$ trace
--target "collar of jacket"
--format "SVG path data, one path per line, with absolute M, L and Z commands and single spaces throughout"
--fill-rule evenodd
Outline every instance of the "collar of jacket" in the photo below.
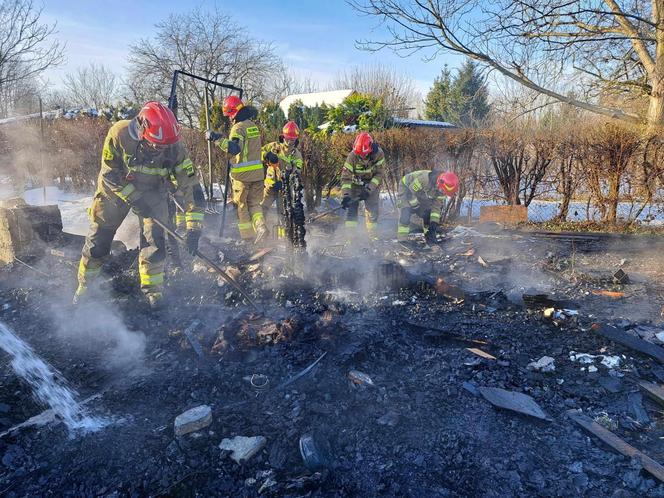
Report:
M 234 119 L 234 123 L 238 123 L 244 121 L 253 119 L 258 116 L 258 112 L 256 108 L 250 105 L 245 106 L 239 110 Z

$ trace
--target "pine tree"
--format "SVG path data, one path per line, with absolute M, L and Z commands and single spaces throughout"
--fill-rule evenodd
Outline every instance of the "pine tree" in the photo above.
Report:
M 440 76 L 435 79 L 432 87 L 427 96 L 425 103 L 425 115 L 426 119 L 440 121 L 448 121 L 452 122 L 454 118 L 451 111 L 454 106 L 452 96 L 452 82 L 451 73 L 445 64 Z
M 469 127 L 481 125 L 490 112 L 490 106 L 488 102 L 488 93 L 485 80 L 475 62 L 468 59 L 453 79 L 447 65 L 443 69 L 440 77 L 436 78 L 432 87 L 427 96 L 425 103 L 425 117 L 429 119 L 450 122 L 459 126 Z
M 489 113 L 490 109 L 488 101 L 488 92 L 485 79 L 480 72 L 477 64 L 471 60 L 467 60 L 460 70 L 458 75 L 453 84 L 458 101 L 458 114 L 459 124 L 466 127 L 476 126 L 484 122 Z
M 286 117 L 280 107 L 276 102 L 266 102 L 259 113 L 258 120 L 267 130 L 281 130 L 286 120 Z

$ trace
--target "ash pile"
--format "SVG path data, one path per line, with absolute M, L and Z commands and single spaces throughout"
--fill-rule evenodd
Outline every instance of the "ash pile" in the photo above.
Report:
M 103 269 L 98 299 L 81 308 L 70 307 L 76 261 L 52 250 L 3 272 L 0 288 L 0 320 L 23 337 L 56 371 L 55 377 L 70 387 L 89 413 L 108 422 L 101 430 L 72 434 L 60 416 L 48 412 L 2 356 L 0 375 L 0 495 L 163 496 L 200 495 L 237 496 L 664 496 L 661 406 L 664 401 L 664 328 L 661 324 L 661 272 L 657 253 L 630 241 L 569 239 L 517 232 L 459 227 L 445 231 L 439 243 L 429 247 L 417 238 L 405 246 L 393 240 L 365 241 L 313 229 L 307 255 L 278 245 L 257 252 L 228 240 L 202 239 L 200 248 L 247 292 L 248 297 L 195 258 L 167 268 L 166 307 L 155 313 L 141 302 L 135 251 L 118 248 Z

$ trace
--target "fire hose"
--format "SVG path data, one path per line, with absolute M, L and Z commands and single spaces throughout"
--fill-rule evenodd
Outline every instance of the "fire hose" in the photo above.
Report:
M 253 308 L 260 313 L 262 311 L 249 296 L 247 292 L 229 275 L 208 257 L 203 254 L 197 249 L 194 254 L 197 256 L 213 269 L 227 282 L 236 289 Z M 185 239 L 167 226 L 165 223 L 153 217 L 151 219 L 155 224 L 159 226 L 170 236 L 179 241 L 182 245 L 186 245 Z

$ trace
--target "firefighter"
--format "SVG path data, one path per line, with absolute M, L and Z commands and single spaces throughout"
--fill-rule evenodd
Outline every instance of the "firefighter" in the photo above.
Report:
M 410 220 L 413 213 L 422 218 L 425 240 L 429 244 L 435 243 L 437 231 L 441 218 L 441 213 L 445 206 L 448 198 L 452 198 L 458 189 L 459 183 L 457 175 L 452 172 L 444 172 L 425 170 L 418 170 L 405 175 L 399 183 L 398 198 L 397 206 L 400 210 L 397 232 L 397 240 L 403 241 L 407 239 L 410 232 Z
M 168 219 L 168 194 L 172 184 L 171 175 L 177 180 L 177 189 L 181 197 L 185 211 L 187 248 L 192 254 L 197 250 L 203 221 L 203 200 L 197 191 L 202 193 L 196 171 L 180 138 L 180 127 L 172 111 L 161 103 L 152 101 L 146 103 L 134 119 L 118 121 L 110 128 L 104 143 L 96 193 L 89 211 L 91 226 L 82 251 L 78 274 L 79 285 L 73 300 L 77 304 L 86 293 L 90 284 L 100 272 L 102 264 L 109 254 L 112 241 L 117 230 L 131 209 L 138 215 L 141 228 L 141 249 L 139 255 L 139 269 L 141 289 L 152 307 L 157 307 L 162 298 L 166 243 L 163 229 L 152 221 L 153 217 L 163 222 Z
M 300 131 L 295 121 L 289 121 L 284 126 L 277 142 L 267 143 L 262 149 L 263 160 L 266 166 L 266 177 L 264 183 L 263 199 L 261 204 L 265 216 L 276 199 L 278 211 L 280 223 L 284 214 L 281 196 L 279 194 L 282 187 L 282 172 L 294 168 L 301 173 L 303 162 L 302 154 L 298 148 Z M 277 237 L 281 238 L 285 237 L 285 229 L 282 222 L 278 228 Z
M 218 144 L 222 151 L 234 156 L 230 172 L 233 194 L 232 201 L 236 205 L 238 214 L 238 226 L 242 240 L 255 239 L 256 244 L 267 236 L 267 230 L 261 205 L 263 194 L 263 185 L 265 174 L 261 154 L 261 139 L 260 130 L 253 121 L 257 115 L 257 110 L 251 106 L 246 106 L 238 96 L 229 96 L 224 99 L 223 106 L 223 114 L 231 119 L 232 125 L 228 139 L 224 139 Z M 205 137 L 209 140 L 215 142 L 221 139 L 221 134 L 208 130 Z
M 342 207 L 347 210 L 346 227 L 357 227 L 358 210 L 360 200 L 365 202 L 365 222 L 368 233 L 373 236 L 376 231 L 379 212 L 379 194 L 382 181 L 385 162 L 385 156 L 383 151 L 373 139 L 369 133 L 362 132 L 355 139 L 353 149 L 349 154 L 343 167 L 341 174 Z

